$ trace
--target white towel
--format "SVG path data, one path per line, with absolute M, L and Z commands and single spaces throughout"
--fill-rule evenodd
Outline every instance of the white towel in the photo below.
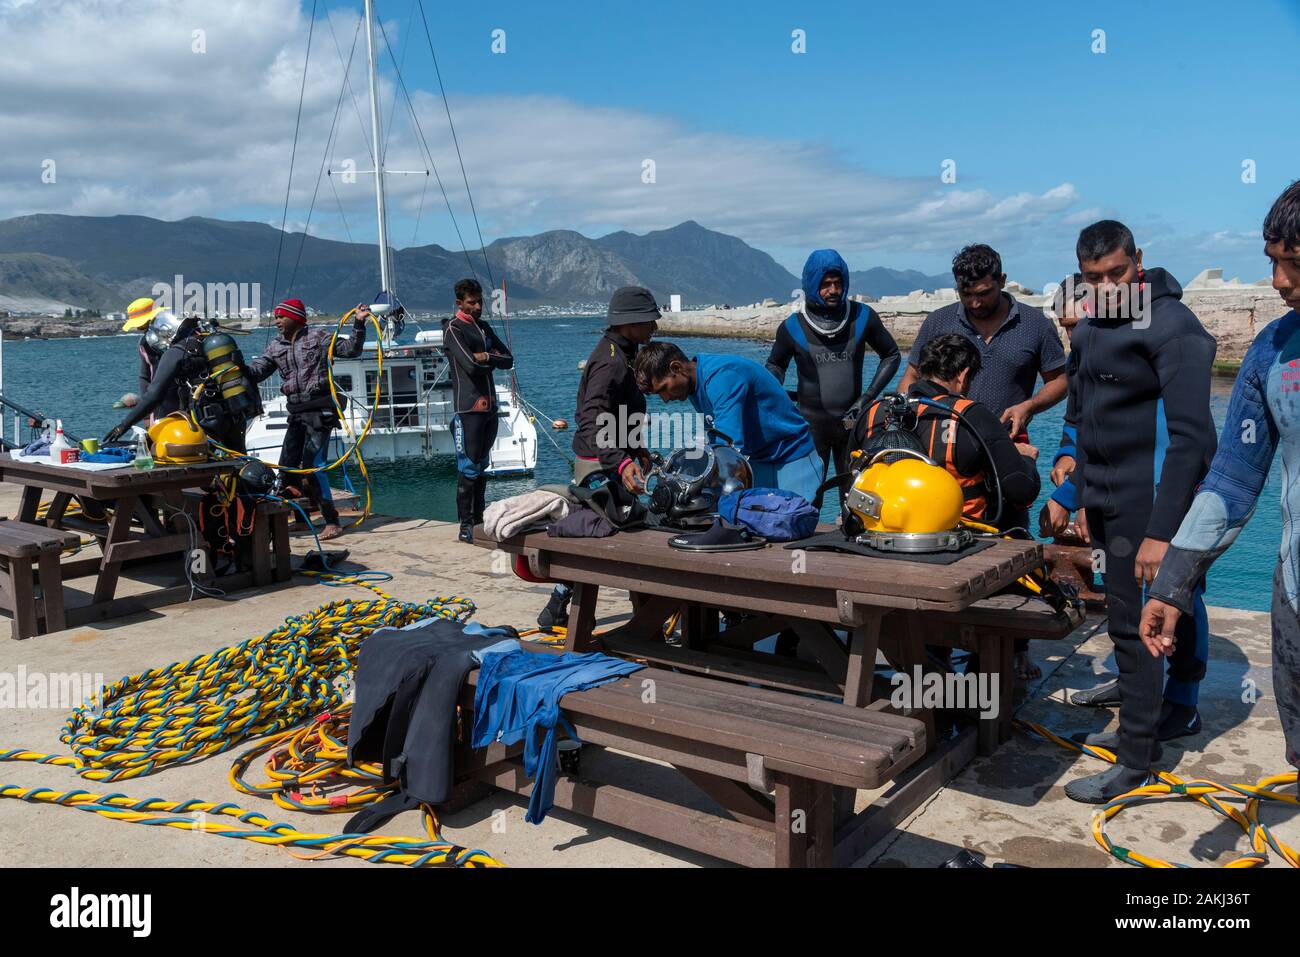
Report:
M 483 526 L 486 533 L 493 538 L 499 540 L 508 538 L 521 531 L 546 525 L 567 515 L 570 507 L 564 497 L 553 492 L 540 490 L 530 492 L 493 502 L 484 511 Z

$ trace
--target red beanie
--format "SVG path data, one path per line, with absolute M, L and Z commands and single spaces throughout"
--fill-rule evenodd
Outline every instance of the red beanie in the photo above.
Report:
M 304 323 L 308 320 L 305 306 L 301 299 L 294 298 L 283 300 L 274 310 L 274 316 L 282 316 L 296 320 L 297 322 Z

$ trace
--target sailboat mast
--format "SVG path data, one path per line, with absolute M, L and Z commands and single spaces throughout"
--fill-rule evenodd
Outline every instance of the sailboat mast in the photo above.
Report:
M 365 0 L 365 10 L 367 34 L 367 48 L 369 64 L 369 87 L 373 148 L 375 163 L 375 185 L 380 263 L 381 289 L 391 294 L 386 207 L 379 96 L 375 51 L 373 0 Z

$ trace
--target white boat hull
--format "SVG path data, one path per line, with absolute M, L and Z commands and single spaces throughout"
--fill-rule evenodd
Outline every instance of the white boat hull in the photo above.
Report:
M 380 400 L 370 429 L 360 448 L 368 463 L 396 462 L 455 455 L 451 423 L 453 415 L 445 359 L 440 349 L 418 346 L 385 350 Z M 537 430 L 507 385 L 497 385 L 499 425 L 497 440 L 492 447 L 488 474 L 494 476 L 527 474 L 536 468 Z M 374 397 L 374 379 L 379 367 L 372 354 L 353 360 L 336 360 L 334 367 L 336 386 L 348 399 L 344 416 L 346 428 L 334 432 L 329 451 L 330 461 L 340 457 L 364 428 Z M 267 388 L 263 395 L 264 413 L 250 425 L 246 439 L 249 452 L 277 465 L 288 418 L 285 397 Z

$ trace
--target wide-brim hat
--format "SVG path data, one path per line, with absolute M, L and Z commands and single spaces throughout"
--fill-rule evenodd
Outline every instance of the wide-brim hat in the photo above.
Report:
M 654 296 L 651 291 L 643 287 L 628 286 L 617 289 L 611 297 L 608 309 L 607 320 L 610 326 L 628 325 L 655 322 L 662 318 Z
M 131 302 L 127 308 L 127 320 L 121 330 L 127 333 L 147 326 L 150 322 L 165 307 L 157 306 L 154 299 L 149 297 L 141 297 Z

